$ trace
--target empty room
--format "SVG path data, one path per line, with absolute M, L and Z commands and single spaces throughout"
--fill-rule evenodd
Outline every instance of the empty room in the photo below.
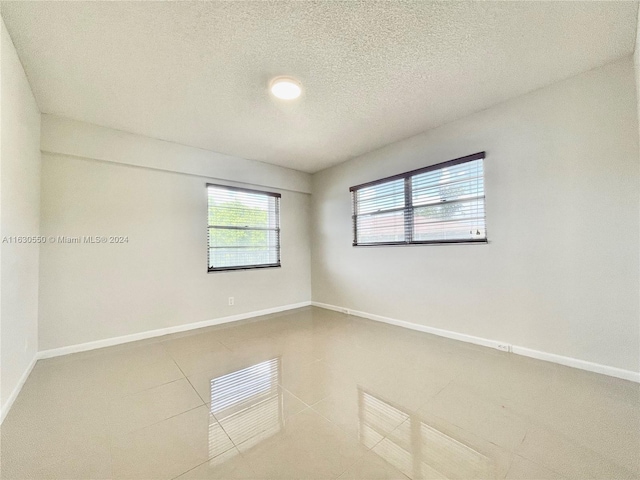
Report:
M 117 1 L 24 1 L 0 1 L 0 478 L 9 480 L 164 479 L 346 480 L 493 479 L 640 479 L 640 47 L 638 1 Z

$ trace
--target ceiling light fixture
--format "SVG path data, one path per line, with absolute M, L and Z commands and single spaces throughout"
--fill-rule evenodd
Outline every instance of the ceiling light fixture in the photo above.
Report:
M 275 77 L 270 84 L 270 92 L 276 97 L 283 100 L 292 100 L 298 98 L 301 94 L 302 90 L 301 85 L 298 81 L 290 77 Z

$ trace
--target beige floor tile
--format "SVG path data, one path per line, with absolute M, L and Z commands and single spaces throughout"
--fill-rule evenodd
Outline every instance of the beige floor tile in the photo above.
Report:
M 187 377 L 189 381 L 205 403 L 211 403 L 211 380 L 252 365 L 252 363 L 246 363 L 243 359 L 232 357 L 230 353 L 230 357 L 227 361 L 212 366 L 209 370 L 192 375 Z M 266 361 L 271 358 L 264 358 L 259 361 Z
M 196 378 L 193 383 L 201 390 L 200 395 L 209 400 L 208 406 L 212 415 L 216 418 L 236 445 L 252 440 L 253 442 L 280 428 L 289 417 L 305 409 L 307 405 L 280 386 L 282 362 L 279 356 L 227 372 L 216 377 Z
M 308 405 L 312 405 L 329 396 L 335 393 L 339 393 L 345 389 L 350 389 L 355 388 L 355 380 L 346 373 L 339 371 L 322 361 L 316 361 L 311 363 L 302 365 L 290 364 L 283 365 L 281 381 L 281 385 L 287 390 Z
M 50 427 L 42 427 L 24 431 L 20 434 L 5 432 L 3 426 L 0 457 L 1 461 L 0 468 L 1 478 L 8 480 L 41 479 L 63 478 L 68 479 L 86 479 L 111 478 L 111 458 L 108 435 L 80 433 L 76 430 L 54 430 Z
M 329 396 L 320 401 L 312 406 L 314 410 L 341 428 L 347 433 L 355 438 L 359 438 L 360 442 L 368 448 L 372 448 L 378 442 L 402 423 L 409 417 L 410 413 L 401 407 L 390 402 L 359 386 L 354 387 Z
M 245 363 L 254 363 L 263 358 L 278 356 L 282 359 L 283 363 L 290 362 L 301 364 L 309 363 L 320 359 L 323 355 L 325 341 L 323 336 L 305 328 L 296 323 L 288 322 L 281 325 L 280 329 L 269 329 L 268 334 L 246 338 L 242 338 L 231 340 L 226 340 L 224 344 L 237 356 L 244 359 Z
M 72 363 L 54 364 L 38 361 L 21 392 L 18 403 L 39 405 L 45 397 L 52 400 L 62 407 L 82 403 L 101 402 L 109 389 L 105 377 L 105 367 L 95 363 L 92 360 L 86 363 L 81 361 Z
M 371 451 L 365 454 L 360 460 L 346 470 L 343 474 L 339 476 L 339 480 L 407 480 L 408 478 L 402 472 L 375 453 Z
M 76 396 L 77 390 L 71 392 L 45 387 L 39 395 L 36 381 L 23 390 L 5 419 L 0 430 L 0 453 L 2 478 L 105 478 L 110 476 L 110 462 L 108 424 L 106 412 L 106 401 L 99 396 L 93 397 Z
M 261 338 L 267 339 L 272 332 L 276 332 L 280 331 L 288 325 L 287 318 L 287 312 L 281 314 L 269 315 L 256 319 L 252 319 L 233 326 L 233 327 L 224 329 L 219 332 L 219 340 L 223 345 L 237 344 L 238 342 Z
M 228 407 L 234 404 L 243 404 L 256 398 L 252 393 L 257 393 L 257 398 L 264 393 L 265 388 L 271 391 L 276 387 L 283 398 L 285 415 L 291 412 L 295 413 L 306 406 L 305 404 L 288 392 L 281 391 L 280 387 L 282 372 L 282 364 L 281 357 L 270 355 L 261 355 L 249 363 L 245 357 L 234 357 L 227 362 L 216 366 L 208 372 L 196 374 L 187 378 L 205 403 L 212 404 L 212 395 L 224 396 L 228 405 L 224 410 L 228 412 Z M 232 383 L 224 379 L 233 379 Z M 253 388 L 258 386 L 257 392 Z
M 372 450 L 411 479 L 432 479 L 449 478 L 472 479 L 499 479 L 504 478 L 511 462 L 511 453 L 500 447 L 441 420 L 414 415 L 378 443 Z
M 323 361 L 328 364 L 347 372 L 362 379 L 369 378 L 386 365 L 385 359 L 380 351 L 376 352 L 366 348 L 355 345 L 343 338 L 338 338 L 330 345 L 325 349 Z
M 76 358 L 60 362 L 57 358 L 38 361 L 27 385 L 27 389 L 35 387 L 39 395 L 65 396 L 86 399 L 95 399 L 103 397 L 118 396 L 150 388 L 182 377 L 182 374 L 166 351 L 158 343 L 140 345 L 140 351 L 136 351 L 135 344 L 125 344 L 121 348 L 113 347 L 97 350 L 98 353 L 90 352 L 70 356 Z
M 7 433 L 11 432 L 18 433 L 23 430 L 42 429 L 50 428 L 54 431 L 64 429 L 75 434 L 94 431 L 102 429 L 106 432 L 107 422 L 107 399 L 102 392 L 97 392 L 90 388 L 68 385 L 69 388 L 51 388 L 40 381 L 31 381 L 31 377 L 20 394 L 2 425 L 3 432 Z M 83 378 L 77 382 L 82 383 Z
M 426 365 L 416 363 L 413 356 L 402 357 L 391 354 L 386 350 L 376 352 L 364 348 L 351 346 L 344 342 L 336 341 L 328 352 L 324 362 L 331 366 L 332 371 L 348 375 L 359 385 L 411 410 L 415 410 L 445 387 L 453 378 L 451 374 L 433 369 Z
M 261 337 L 229 341 L 225 342 L 225 347 L 237 358 L 244 364 L 249 365 L 268 359 L 282 356 L 281 350 L 271 336 L 262 336 Z
M 522 443 L 530 424 L 530 420 L 519 412 L 515 411 L 501 398 L 487 395 L 482 391 L 453 381 L 434 397 L 427 401 L 419 411 L 423 414 L 437 416 L 490 442 L 512 451 Z
M 271 479 L 322 479 L 335 478 L 356 462 L 367 450 L 357 440 L 346 434 L 339 428 L 310 409 L 308 409 L 290 418 L 280 430 L 276 430 L 269 436 L 264 438 L 258 443 L 250 442 L 238 445 L 243 456 L 250 464 L 258 478 Z
M 469 362 L 467 366 L 456 378 L 457 383 L 465 384 L 488 395 L 495 395 L 497 391 L 501 397 L 510 401 L 511 406 L 525 408 L 535 408 L 549 393 L 552 380 L 556 370 L 554 364 L 539 361 L 490 349 L 484 349 L 487 351 L 474 351 L 468 353 Z
M 206 350 L 194 351 L 187 350 L 170 354 L 176 363 L 185 376 L 189 376 L 210 370 L 213 366 L 228 363 L 232 357 L 228 348 L 219 343 L 217 344 L 210 344 Z
M 140 366 L 145 364 L 158 362 L 167 357 L 167 353 L 160 343 L 162 337 L 158 337 L 114 346 L 101 348 L 43 360 L 41 362 L 51 365 L 60 365 L 71 362 L 79 362 L 85 365 L 99 364 L 107 368 L 113 365 L 125 363 L 133 364 Z
M 121 435 L 148 426 L 197 407 L 203 405 L 203 402 L 187 380 L 183 378 L 178 380 L 133 394 L 111 400 L 109 407 L 109 418 L 110 430 L 113 435 Z
M 536 425 L 530 428 L 521 446 L 515 450 L 517 454 L 560 474 L 569 479 L 615 479 L 619 480 L 628 479 L 638 479 L 638 473 L 630 470 L 609 458 L 604 456 L 585 446 L 577 441 L 558 432 L 549 427 Z
M 282 360 L 295 361 L 301 363 L 309 363 L 315 360 L 320 360 L 324 358 L 328 345 L 333 341 L 330 336 L 318 329 L 307 329 L 303 330 L 297 329 L 292 331 L 285 331 L 278 333 L 272 333 L 271 338 L 273 338 L 275 347 L 281 352 Z
M 131 433 L 115 437 L 112 442 L 113 477 L 119 479 L 170 479 L 187 472 L 208 460 L 216 457 L 233 448 L 233 444 L 217 422 L 209 413 L 205 405 Z
M 565 480 L 561 475 L 531 461 L 517 455 L 514 455 L 512 462 L 506 477 L 507 480 Z
M 255 472 L 250 468 L 248 463 L 240 454 L 240 453 L 235 447 L 220 455 L 179 476 L 176 480 L 209 480 L 244 479 L 248 480 L 256 478 Z
M 124 367 L 119 371 L 111 372 L 108 377 L 109 392 L 106 394 L 113 397 L 132 394 L 175 381 L 185 377 L 173 360 L 167 357 L 158 362 L 132 368 Z
M 604 457 L 628 470 L 635 472 L 640 476 L 640 401 L 636 407 L 615 402 L 607 408 L 584 405 L 573 409 L 563 408 L 560 404 L 554 412 L 544 419 L 543 424 L 549 426 L 555 431 Z
M 370 379 L 360 382 L 370 390 L 387 399 L 411 411 L 416 411 L 430 399 L 437 394 L 450 383 L 449 377 L 442 377 L 438 375 L 432 375 L 426 370 L 420 371 L 412 367 L 408 366 L 406 371 L 399 366 L 400 370 L 394 370 L 394 368 L 385 367 L 380 369 L 378 374 Z M 406 372 L 412 372 L 413 374 L 409 374 Z
M 566 380 L 566 392 L 554 383 L 553 391 L 547 396 L 542 413 L 537 418 L 537 423 L 543 425 L 633 472 L 637 472 L 640 478 L 640 398 L 639 393 L 640 385 L 633 386 L 632 382 L 625 382 L 598 375 L 593 375 L 591 389 L 585 372 L 575 371 L 576 376 L 568 376 L 568 372 L 562 372 L 562 378 Z
M 237 407 L 225 409 L 224 413 L 217 411 L 211 411 L 235 444 L 239 444 L 252 437 L 261 435 L 265 430 L 269 430 L 276 426 L 276 428 L 283 424 L 292 416 L 308 408 L 304 403 L 282 388 L 278 387 L 272 392 L 257 395 L 249 401 L 242 402 Z
M 640 399 L 640 384 L 604 375 L 597 374 L 560 365 L 555 365 L 544 362 L 538 362 L 547 365 L 553 365 L 555 371 L 548 394 L 558 395 L 558 398 L 566 399 L 571 398 L 590 401 L 595 404 L 611 399 L 623 403 L 631 404 L 637 406 Z
M 184 355 L 196 352 L 205 352 L 211 349 L 218 349 L 221 345 L 219 339 L 222 335 L 220 329 L 210 329 L 206 328 L 163 337 L 161 344 L 170 355 Z

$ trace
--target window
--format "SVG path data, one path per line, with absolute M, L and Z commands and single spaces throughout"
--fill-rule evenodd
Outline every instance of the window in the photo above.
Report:
M 457 159 L 360 185 L 351 187 L 353 210 L 353 246 L 486 242 L 483 163 L 486 154 L 482 152 Z
M 280 235 L 279 214 L 280 194 L 209 184 L 207 188 L 208 192 L 208 271 L 217 271 L 272 267 L 280 267 Z

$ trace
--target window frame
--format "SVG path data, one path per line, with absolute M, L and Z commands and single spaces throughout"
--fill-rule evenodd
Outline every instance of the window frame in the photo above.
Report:
M 207 203 L 207 273 L 215 273 L 229 271 L 251 270 L 269 268 L 281 268 L 281 241 L 280 210 L 281 194 L 279 193 L 245 188 L 219 184 L 206 183 Z M 276 235 L 276 241 L 277 263 L 249 265 L 222 267 L 211 267 L 210 250 L 210 236 L 209 232 L 211 228 L 219 227 L 219 225 L 209 225 L 209 188 L 214 187 L 233 191 L 264 195 L 276 198 L 275 216 L 276 216 L 276 228 L 257 229 L 255 228 L 246 228 L 246 230 L 258 230 L 275 231 Z M 240 226 L 235 229 L 244 230 Z
M 360 189 L 402 179 L 404 180 L 404 189 L 405 205 L 401 210 L 406 212 L 410 212 L 410 218 L 404 222 L 405 230 L 405 238 L 411 238 L 414 219 L 414 207 L 412 203 L 412 199 L 411 178 L 417 175 L 477 160 L 486 158 L 486 152 L 482 151 L 477 153 L 398 174 L 353 186 L 349 188 L 351 194 L 352 212 L 352 233 L 353 235 L 352 246 L 357 247 L 402 246 L 429 245 L 468 244 L 488 244 L 488 232 L 486 226 L 486 212 L 485 215 L 485 233 L 484 238 L 475 240 L 474 239 L 442 240 L 410 240 L 391 242 L 358 243 L 357 230 L 357 201 L 356 192 Z M 484 185 L 484 167 L 483 169 L 482 181 Z M 483 204 L 487 196 L 483 195 Z M 411 230 L 410 234 L 407 230 Z

